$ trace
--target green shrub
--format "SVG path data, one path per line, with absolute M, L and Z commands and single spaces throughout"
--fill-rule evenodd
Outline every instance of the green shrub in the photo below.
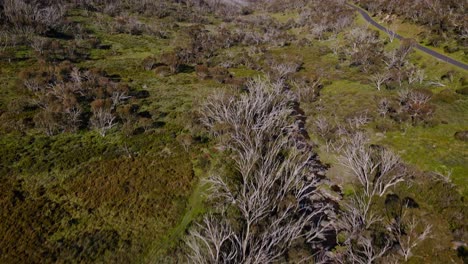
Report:
M 452 103 L 458 99 L 458 97 L 456 93 L 449 89 L 444 89 L 433 97 L 433 101 L 435 102 Z

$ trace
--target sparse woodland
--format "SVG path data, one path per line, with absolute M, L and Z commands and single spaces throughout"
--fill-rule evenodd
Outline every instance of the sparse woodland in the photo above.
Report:
M 428 34 L 426 37 L 429 45 L 438 46 L 442 44 L 449 39 L 455 39 L 461 48 L 468 46 L 467 45 L 468 22 L 466 20 L 467 3 L 464 1 L 441 1 L 437 0 L 413 1 L 402 1 L 380 0 L 375 1 L 357 0 L 356 3 L 373 13 L 384 13 L 388 15 L 395 15 L 412 22 L 426 27 L 435 34 Z
M 60 0 L 0 0 L 0 225 L 0 263 L 358 263 L 467 263 L 467 220 L 468 72 L 415 50 L 417 42 L 447 55 L 454 54 L 466 61 L 467 32 L 465 1 L 413 0 L 409 1 L 361 0 L 352 1 L 380 21 L 425 29 L 421 35 L 401 39 L 365 24 L 353 7 L 345 0 L 243 0 L 233 1 L 211 0 Z

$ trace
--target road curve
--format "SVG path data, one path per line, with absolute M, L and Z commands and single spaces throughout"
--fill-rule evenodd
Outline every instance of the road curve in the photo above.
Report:
M 416 44 L 415 48 L 438 59 L 442 61 L 463 69 L 468 71 L 468 64 L 463 63 L 459 61 L 453 59 L 449 57 L 428 48 L 419 44 Z M 398 40 L 405 39 L 401 35 L 397 34 L 381 25 L 372 18 L 367 12 L 360 8 L 351 4 L 347 3 L 347 5 L 353 8 L 358 11 L 365 20 L 374 26 L 388 34 L 393 34 Z

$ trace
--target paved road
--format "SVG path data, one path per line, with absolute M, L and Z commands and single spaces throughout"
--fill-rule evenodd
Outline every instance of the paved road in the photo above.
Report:
M 459 61 L 453 59 L 437 52 L 421 45 L 417 44 L 415 48 L 432 56 L 440 60 L 453 65 L 457 67 L 461 68 L 465 70 L 468 70 L 468 64 L 463 63 Z M 389 34 L 394 34 L 396 38 L 400 40 L 405 38 L 384 27 L 378 23 L 366 12 L 360 8 L 355 6 L 348 3 L 349 6 L 355 9 L 362 15 L 365 20 L 374 26 L 383 31 L 388 33 Z

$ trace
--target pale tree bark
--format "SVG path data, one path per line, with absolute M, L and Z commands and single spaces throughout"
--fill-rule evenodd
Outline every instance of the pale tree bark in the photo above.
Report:
M 234 230 L 231 240 L 236 242 L 235 256 L 228 263 L 272 263 L 281 259 L 294 242 L 301 238 L 312 244 L 320 244 L 333 227 L 332 222 L 334 215 L 331 205 L 312 196 L 320 197 L 320 179 L 315 175 L 316 163 L 313 153 L 304 152 L 297 149 L 289 134 L 294 126 L 291 103 L 295 99 L 292 93 L 286 90 L 281 82 L 273 83 L 266 80 L 258 79 L 248 84 L 248 93 L 230 97 L 225 94 L 217 95 L 206 103 L 202 113 L 202 122 L 215 136 L 226 138 L 222 142 L 225 149 L 229 150 L 238 177 L 228 176 L 221 173 L 208 178 L 210 198 L 215 204 L 216 210 L 222 212 L 236 212 L 237 219 L 222 217 L 222 221 L 228 230 Z M 203 226 L 210 226 L 214 223 L 204 223 Z M 207 252 L 217 252 L 216 247 Z M 226 251 L 223 247 L 223 254 L 230 255 Z M 215 260 L 213 263 L 226 263 Z M 235 229 L 228 226 L 237 226 Z
M 347 254 L 352 263 L 359 264 L 373 264 L 377 260 L 383 257 L 388 251 L 391 247 L 391 242 L 387 240 L 383 247 L 379 248 L 375 247 L 371 238 L 363 237 L 358 240 L 356 248 L 348 251 Z
M 115 122 L 116 117 L 111 113 L 110 109 L 102 108 L 96 108 L 98 109 L 93 109 L 93 115 L 90 120 L 92 128 L 96 129 L 99 133 L 101 136 L 105 136 L 108 130 L 109 130 L 114 127 L 116 123 Z
M 417 220 L 414 215 L 410 219 L 401 221 L 392 225 L 390 225 L 393 235 L 398 242 L 400 248 L 399 252 L 403 257 L 406 262 L 413 254 L 414 248 L 421 244 L 425 240 L 430 237 L 432 229 L 432 225 L 423 223 L 423 222 Z M 404 214 L 401 218 L 405 218 Z
M 382 148 L 375 149 L 370 146 L 367 138 L 363 133 L 358 132 L 349 139 L 339 159 L 340 164 L 349 169 L 354 177 L 355 176 L 367 197 L 371 197 L 375 195 L 383 196 L 389 188 L 405 180 L 406 171 L 398 156 L 394 154 L 389 150 Z
M 186 243 L 190 250 L 188 256 L 191 263 L 203 264 L 206 263 L 227 263 L 235 261 L 238 254 L 239 244 L 235 237 L 235 233 L 227 222 L 217 219 L 212 216 L 206 216 L 203 220 L 202 224 L 197 224 L 197 227 L 190 231 L 190 235 L 186 241 Z
M 381 90 L 382 85 L 390 79 L 390 75 L 386 72 L 381 72 L 370 76 L 369 78 L 379 91 Z

